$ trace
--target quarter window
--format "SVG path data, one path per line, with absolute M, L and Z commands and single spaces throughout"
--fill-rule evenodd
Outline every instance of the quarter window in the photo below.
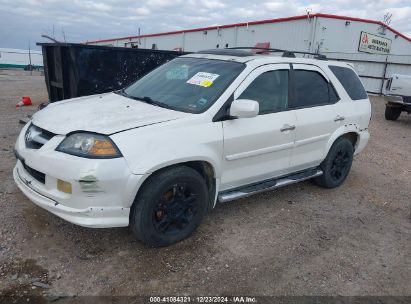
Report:
M 369 98 L 360 80 L 357 75 L 352 69 L 344 67 L 336 66 L 328 66 L 334 74 L 341 83 L 344 88 L 352 100 L 359 100 Z
M 259 114 L 264 114 L 283 111 L 287 109 L 288 105 L 288 70 L 276 70 L 272 71 L 266 72 L 258 76 L 239 97 L 239 99 L 250 99 L 259 102 Z
M 332 85 L 319 73 L 315 71 L 307 70 L 293 70 L 293 81 L 294 85 L 293 90 L 294 97 L 292 103 L 292 108 L 297 108 L 317 106 L 334 103 L 339 99 Z

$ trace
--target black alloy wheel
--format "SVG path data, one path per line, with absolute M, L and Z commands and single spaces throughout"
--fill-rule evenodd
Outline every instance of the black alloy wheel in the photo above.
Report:
M 202 175 L 192 168 L 185 166 L 173 166 L 173 167 L 161 170 L 151 175 L 144 183 L 137 195 L 130 212 L 130 227 L 136 238 L 153 247 L 168 246 L 184 239 L 191 235 L 200 223 L 207 211 L 208 195 L 208 191 L 206 183 Z
M 352 142 L 346 138 L 340 136 L 334 143 L 331 147 L 325 160 L 321 163 L 320 168 L 324 174 L 314 179 L 314 182 L 323 187 L 328 188 L 334 188 L 340 186 L 344 182 L 348 175 L 351 168 L 353 159 L 354 149 Z
M 153 216 L 153 223 L 157 232 L 167 235 L 169 235 L 185 233 L 185 230 L 189 228 L 192 221 L 199 208 L 197 198 L 199 194 L 189 185 L 185 183 L 172 185 L 174 186 L 161 195 L 156 206 L 154 208 L 152 216 Z

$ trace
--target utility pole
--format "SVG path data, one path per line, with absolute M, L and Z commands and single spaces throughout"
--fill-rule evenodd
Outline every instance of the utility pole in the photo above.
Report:
M 29 64 L 30 76 L 32 76 L 32 67 L 31 54 L 30 39 L 29 42 Z
M 141 48 L 141 36 L 140 38 L 141 34 L 141 29 L 139 26 L 138 30 L 139 42 L 138 40 L 139 48 Z

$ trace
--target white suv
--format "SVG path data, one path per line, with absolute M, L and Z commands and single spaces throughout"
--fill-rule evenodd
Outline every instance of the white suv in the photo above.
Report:
M 285 56 L 258 55 L 242 50 L 212 50 L 182 56 L 164 64 L 121 91 L 56 102 L 37 112 L 21 132 L 15 147 L 17 162 L 13 173 L 16 184 L 31 201 L 69 222 L 88 227 L 116 227 L 129 226 L 137 238 L 152 246 L 165 246 L 189 237 L 204 216 L 218 202 L 225 202 L 311 178 L 322 187 L 332 188 L 341 185 L 349 173 L 354 155 L 362 151 L 369 140 L 368 126 L 371 114 L 370 102 L 360 80 L 351 66 L 345 63 L 316 59 L 294 58 L 287 52 Z

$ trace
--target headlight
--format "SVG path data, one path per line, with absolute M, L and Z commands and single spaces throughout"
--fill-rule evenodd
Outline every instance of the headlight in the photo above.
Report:
M 122 155 L 116 146 L 109 137 L 103 135 L 90 133 L 75 133 L 70 135 L 60 143 L 60 144 L 55 150 L 65 153 L 81 157 L 90 158 L 113 158 L 122 157 Z

